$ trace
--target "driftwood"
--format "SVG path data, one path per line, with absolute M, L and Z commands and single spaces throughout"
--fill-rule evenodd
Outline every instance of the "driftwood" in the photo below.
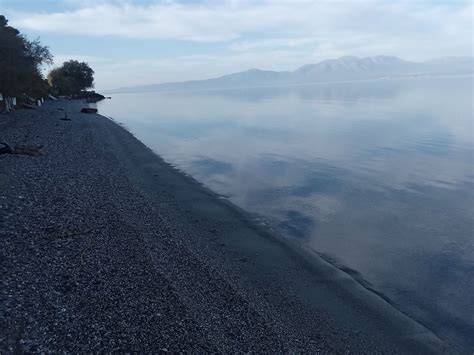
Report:
M 13 150 L 13 154 L 25 155 L 32 156 L 38 156 L 43 154 L 40 150 L 44 147 L 41 145 L 37 146 L 21 145 L 16 145 Z
M 27 145 L 16 145 L 13 149 L 6 143 L 0 142 L 0 154 L 17 154 L 19 155 L 38 156 L 43 154 L 44 153 L 40 150 L 44 147 L 41 145 L 37 146 Z
M 95 108 L 82 108 L 81 111 L 83 113 L 96 113 L 99 111 Z

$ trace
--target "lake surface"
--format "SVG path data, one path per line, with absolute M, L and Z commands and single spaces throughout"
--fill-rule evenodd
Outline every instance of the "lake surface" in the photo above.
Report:
M 434 331 L 443 339 L 474 349 L 474 246 L 473 77 L 461 78 L 416 78 L 409 80 L 386 80 L 273 88 L 241 89 L 207 92 L 118 94 L 98 104 L 100 113 L 114 118 L 166 160 L 246 210 L 259 216 L 281 234 L 347 271 L 367 286 L 379 291 L 396 306 Z

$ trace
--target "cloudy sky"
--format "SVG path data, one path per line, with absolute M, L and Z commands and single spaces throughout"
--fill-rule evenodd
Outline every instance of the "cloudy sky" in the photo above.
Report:
M 345 55 L 367 56 L 383 54 L 396 55 L 408 60 L 423 60 L 440 56 L 452 55 L 456 56 L 473 55 L 473 18 L 474 4 L 471 0 L 258 0 L 30 0 L 0 0 L 0 12 L 10 20 L 10 24 L 32 38 L 40 37 L 42 42 L 49 46 L 58 64 L 70 58 L 87 61 L 96 72 L 96 86 L 97 90 L 133 85 L 207 78 L 251 68 L 278 70 L 292 70 L 304 64 Z

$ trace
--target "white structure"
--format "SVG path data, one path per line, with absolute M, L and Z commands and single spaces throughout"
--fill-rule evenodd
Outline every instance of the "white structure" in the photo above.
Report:
M 0 102 L 4 102 L 5 110 L 8 112 L 12 110 L 16 104 L 16 97 L 11 97 L 5 96 L 2 94 L 0 94 Z

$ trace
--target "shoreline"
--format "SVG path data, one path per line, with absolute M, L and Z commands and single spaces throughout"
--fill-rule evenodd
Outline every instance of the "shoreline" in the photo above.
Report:
M 252 216 L 216 194 L 164 161 L 119 124 L 101 115 L 79 113 L 80 101 L 46 102 L 42 108 L 32 111 L 22 110 L 0 117 L 1 140 L 14 144 L 43 144 L 44 156 L 0 155 L 0 177 L 3 212 L 0 221 L 0 233 L 5 234 L 1 269 L 8 276 L 0 298 L 6 301 L 0 350 L 5 351 L 72 351 L 151 350 L 223 352 L 261 351 L 288 352 L 444 352 L 455 351 L 430 331 L 363 286 L 343 271 L 276 236 L 269 228 L 257 225 Z M 104 318 L 96 319 L 95 312 L 110 304 L 115 305 L 104 311 Z M 58 263 L 55 257 L 65 254 L 65 259 Z M 38 331 L 39 324 L 46 324 L 46 330 Z M 70 121 L 59 120 L 66 112 Z M 161 324 L 162 314 L 168 314 L 168 319 Z M 41 308 L 49 308 L 46 315 Z M 43 292 L 32 292 L 39 287 Z M 66 305 L 56 309 L 55 304 Z

